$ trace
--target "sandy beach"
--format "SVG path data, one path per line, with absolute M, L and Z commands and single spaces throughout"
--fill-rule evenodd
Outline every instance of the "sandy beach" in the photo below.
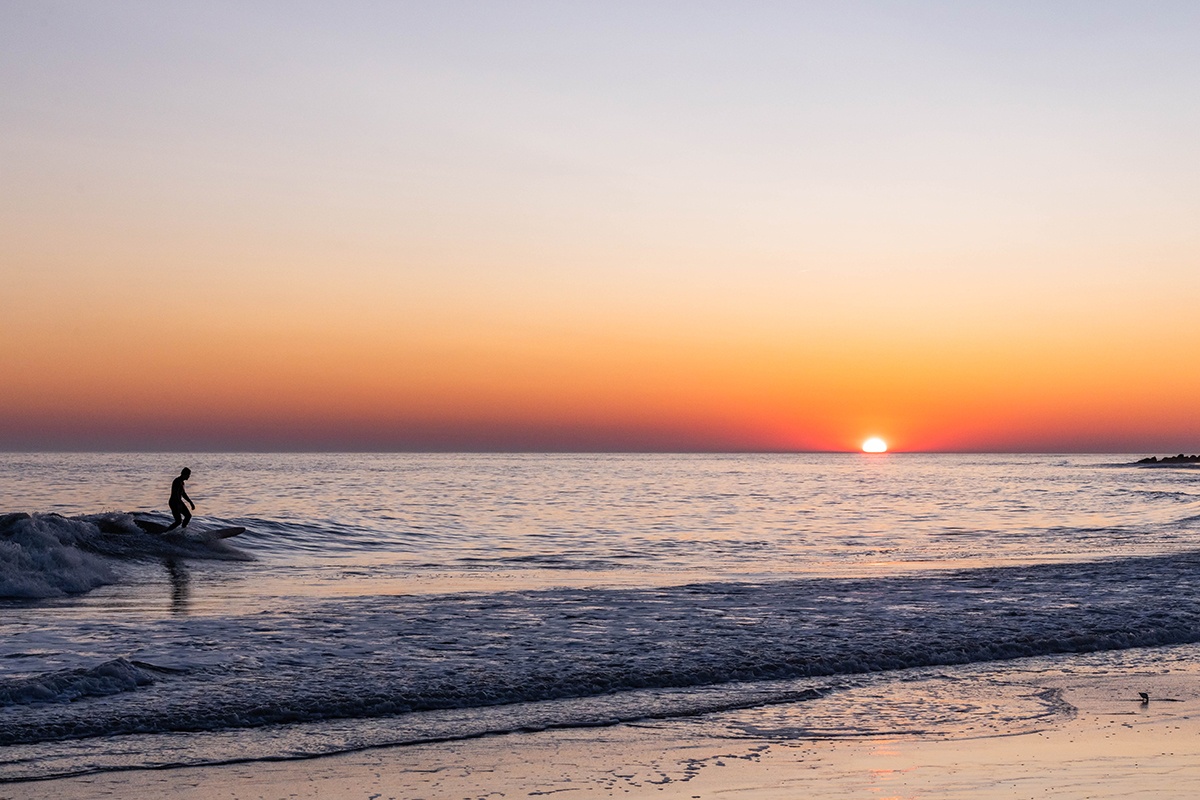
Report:
M 167 770 L 138 770 L 3 786 L 3 800 L 49 797 L 77 800 L 106 797 L 168 796 L 182 800 L 316 798 L 405 799 L 531 797 L 777 798 L 1054 798 L 1192 797 L 1200 783 L 1200 709 L 1195 672 L 1177 667 L 1160 673 L 1064 675 L 1039 679 L 1039 685 L 1059 689 L 1067 710 L 1046 727 L 1020 734 L 946 738 L 918 735 L 780 741 L 720 738 L 691 734 L 677 722 L 523 733 L 446 743 L 377 749 L 303 761 L 265 762 Z M 1151 702 L 1142 704 L 1136 692 L 1147 691 Z

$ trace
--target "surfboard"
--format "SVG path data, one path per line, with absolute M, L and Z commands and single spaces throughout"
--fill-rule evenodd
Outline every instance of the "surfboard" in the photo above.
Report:
M 245 532 L 246 528 L 238 526 L 234 526 L 225 528 L 201 532 L 202 537 L 210 540 L 217 539 L 225 539 L 240 535 Z
M 168 526 L 153 521 L 140 519 L 134 519 L 137 526 L 147 533 L 154 534 L 161 534 L 165 532 Z
M 229 527 L 215 530 L 199 531 L 179 528 L 169 531 L 166 525 L 149 520 L 136 519 L 135 523 L 146 533 L 161 535 L 173 539 L 190 539 L 200 541 L 210 541 L 234 537 L 245 532 L 245 527 Z

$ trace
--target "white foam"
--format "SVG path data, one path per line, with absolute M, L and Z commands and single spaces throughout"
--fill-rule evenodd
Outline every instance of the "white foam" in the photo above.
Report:
M 100 530 L 94 522 L 55 515 L 8 514 L 0 518 L 0 597 L 29 599 L 54 597 L 85 592 L 115 580 L 115 575 L 103 556 L 84 551 L 80 544 L 100 537 Z
M 0 679 L 0 707 L 44 703 L 63 703 L 75 701 L 83 697 L 108 696 L 152 683 L 154 679 L 150 672 L 124 658 L 117 658 L 91 668 L 63 670 L 48 674 L 12 679 Z

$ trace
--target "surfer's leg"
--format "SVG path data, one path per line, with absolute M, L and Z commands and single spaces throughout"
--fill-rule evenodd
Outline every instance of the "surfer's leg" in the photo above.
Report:
M 190 522 L 192 515 L 186 506 L 182 505 L 181 504 L 180 509 L 182 513 L 183 517 L 182 527 L 186 528 Z
M 186 522 L 183 522 L 183 515 L 186 513 L 190 522 L 190 515 L 187 511 L 186 507 L 179 506 L 172 504 L 170 508 L 174 518 L 173 523 L 162 532 L 165 533 L 174 529 L 180 525 L 182 521 L 186 527 Z

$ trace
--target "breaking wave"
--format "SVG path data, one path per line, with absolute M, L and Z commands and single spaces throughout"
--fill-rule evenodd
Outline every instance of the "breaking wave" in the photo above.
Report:
M 248 559 L 248 555 L 226 543 L 195 540 L 168 540 L 146 533 L 139 528 L 130 514 L 110 513 L 67 517 L 57 514 L 10 513 L 0 517 L 0 598 L 19 599 L 43 599 L 83 593 L 119 580 L 114 564 L 119 560 L 171 557 L 191 558 Z
M 123 658 L 117 658 L 93 667 L 63 670 L 48 674 L 20 678 L 0 679 L 0 707 L 46 703 L 68 703 L 87 697 L 98 697 L 114 695 L 153 683 L 155 678 L 149 665 L 135 663 Z

